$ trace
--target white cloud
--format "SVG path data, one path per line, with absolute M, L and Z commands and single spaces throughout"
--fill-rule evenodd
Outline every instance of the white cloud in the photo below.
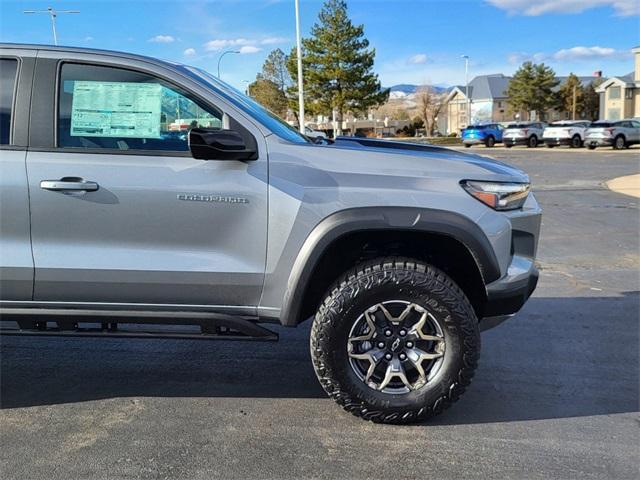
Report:
M 265 45 L 270 45 L 283 43 L 288 41 L 286 38 L 282 37 L 269 37 L 260 41 L 260 44 Z
M 188 57 L 192 57 L 196 55 L 196 50 L 193 48 L 188 48 L 183 51 L 183 55 Z
M 426 54 L 416 54 L 409 58 L 408 62 L 411 64 L 423 64 L 427 62 L 427 58 Z
M 206 52 L 219 51 L 230 48 L 237 49 L 242 53 L 255 53 L 262 50 L 258 45 L 272 45 L 288 41 L 285 37 L 267 37 L 261 40 L 255 39 L 238 38 L 234 39 L 216 39 L 206 42 L 203 47 Z
M 549 13 L 580 13 L 586 10 L 599 7 L 609 6 L 614 9 L 616 14 L 622 16 L 627 16 L 640 15 L 640 2 L 637 0 L 538 0 L 534 2 L 530 0 L 484 0 L 488 3 L 498 8 L 505 10 L 510 14 L 517 15 L 537 16 Z
M 241 38 L 236 39 L 218 39 L 212 40 L 204 44 L 205 51 L 218 51 L 229 47 L 242 46 L 249 45 L 256 42 Z
M 580 46 L 559 50 L 553 54 L 553 59 L 558 61 L 589 60 L 623 57 L 628 55 L 628 52 L 620 51 L 613 48 L 594 46 L 590 47 Z
M 149 42 L 158 43 L 171 43 L 175 41 L 174 37 L 170 35 L 157 35 L 149 39 Z
M 242 54 L 249 54 L 256 53 L 262 50 L 261 48 L 251 45 L 245 45 L 240 48 L 239 52 Z
M 536 63 L 547 61 L 549 59 L 549 55 L 540 52 L 531 54 L 523 52 L 516 52 L 508 55 L 507 59 L 509 64 L 513 65 L 520 64 L 524 62 L 529 61 Z
M 592 62 L 606 60 L 621 60 L 630 57 L 630 52 L 623 50 L 618 50 L 609 47 L 593 46 L 589 47 L 583 46 L 577 46 L 569 48 L 561 49 L 553 53 L 546 53 L 540 52 L 532 54 L 519 52 L 510 54 L 507 58 L 510 64 L 519 64 L 526 61 L 541 62 L 564 62 L 587 61 Z

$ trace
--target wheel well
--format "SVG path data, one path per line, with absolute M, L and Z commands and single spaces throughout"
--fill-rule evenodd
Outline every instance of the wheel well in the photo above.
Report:
M 325 250 L 318 260 L 308 283 L 305 289 L 299 319 L 301 321 L 313 315 L 329 289 L 338 277 L 361 262 L 382 256 L 395 255 L 414 258 L 433 265 L 448 274 L 461 288 L 471 303 L 478 317 L 481 317 L 486 301 L 486 289 L 477 262 L 467 247 L 459 241 L 447 235 L 425 232 L 386 230 L 369 230 L 349 233 L 333 241 Z

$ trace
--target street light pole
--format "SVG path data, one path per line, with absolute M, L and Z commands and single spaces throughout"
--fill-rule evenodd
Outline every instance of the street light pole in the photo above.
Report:
M 220 64 L 223 57 L 227 54 L 238 54 L 241 52 L 239 51 L 232 50 L 228 50 L 224 52 L 220 55 L 220 56 L 217 63 L 217 77 L 220 78 Z
M 469 126 L 470 122 L 470 108 L 469 87 L 468 74 L 469 60 L 469 56 L 467 55 L 462 55 L 462 57 L 465 61 L 465 78 L 466 90 L 465 94 L 467 99 L 467 126 Z
M 304 124 L 305 113 L 304 104 L 303 81 L 302 58 L 300 23 L 299 0 L 295 0 L 296 33 L 297 57 L 298 83 L 299 111 L 299 131 L 304 134 L 305 125 Z
M 58 11 L 51 7 L 48 7 L 47 10 L 26 10 L 22 13 L 29 14 L 48 14 L 50 17 L 51 23 L 54 42 L 54 45 L 58 45 L 56 26 L 56 19 L 58 14 L 77 14 L 81 11 L 73 10 L 60 10 Z

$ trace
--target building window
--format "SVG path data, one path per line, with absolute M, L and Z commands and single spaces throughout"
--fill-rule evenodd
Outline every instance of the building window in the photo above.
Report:
M 621 91 L 621 87 L 617 86 L 615 87 L 610 87 L 609 90 L 609 99 L 620 99 Z
M 629 88 L 628 88 L 626 89 L 625 90 L 625 98 L 628 99 L 633 99 L 633 89 Z
M 607 112 L 607 120 L 611 120 L 613 121 L 620 120 L 620 109 L 618 108 L 609 108 Z
M 498 105 L 497 105 L 499 109 L 502 109 L 503 107 L 503 103 L 502 101 L 498 101 Z

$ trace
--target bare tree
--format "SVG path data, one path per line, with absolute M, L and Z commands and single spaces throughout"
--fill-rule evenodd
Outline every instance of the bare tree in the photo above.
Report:
M 437 126 L 437 118 L 443 107 L 442 96 L 437 94 L 432 87 L 425 85 L 416 92 L 418 107 L 418 113 L 424 123 L 427 134 L 427 136 L 433 136 Z

